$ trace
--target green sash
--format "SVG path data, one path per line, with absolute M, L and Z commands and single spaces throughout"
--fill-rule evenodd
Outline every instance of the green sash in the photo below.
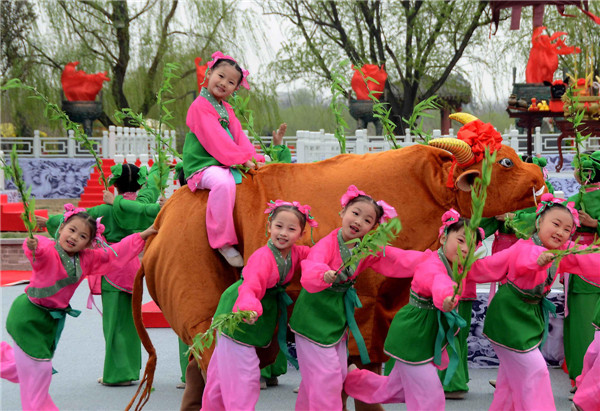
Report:
M 348 278 L 352 276 L 356 270 L 357 264 L 353 266 L 347 267 L 340 271 L 331 287 L 335 291 L 339 291 L 344 292 L 344 305 L 348 326 L 356 341 L 362 364 L 369 364 L 370 360 L 364 339 L 356 322 L 355 317 L 355 309 L 363 307 L 353 285 L 355 280 L 348 282 Z M 344 262 L 348 261 L 353 256 L 344 241 L 341 228 L 337 236 L 339 249 L 341 257 Z
M 201 90 L 200 95 L 206 99 L 215 109 L 220 116 L 219 121 L 221 125 L 225 130 L 233 141 L 234 139 L 228 127 L 229 125 L 229 118 L 228 113 L 225 107 L 214 98 L 204 86 Z M 235 184 L 240 184 L 242 180 L 242 175 L 240 171 L 237 167 L 230 167 L 230 170 L 234 178 Z

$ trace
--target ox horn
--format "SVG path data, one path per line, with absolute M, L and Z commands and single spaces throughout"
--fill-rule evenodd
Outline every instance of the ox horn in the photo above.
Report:
M 457 112 L 459 113 L 454 113 L 449 115 L 449 119 L 459 122 L 464 125 L 473 121 L 478 120 L 478 118 L 471 114 L 462 112 Z
M 470 162 L 474 157 L 471 147 L 465 142 L 461 140 L 454 138 L 435 138 L 437 139 L 430 140 L 428 144 L 431 146 L 443 149 L 453 154 L 459 164 L 465 164 Z

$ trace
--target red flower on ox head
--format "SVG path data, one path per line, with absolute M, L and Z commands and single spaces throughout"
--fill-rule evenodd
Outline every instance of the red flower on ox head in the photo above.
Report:
M 470 146 L 475 157 L 474 159 L 474 163 L 481 161 L 485 154 L 485 148 L 489 147 L 491 153 L 501 148 L 502 136 L 490 123 L 484 123 L 480 120 L 477 119 L 468 123 L 461 127 L 457 134 L 457 138 L 465 142 Z

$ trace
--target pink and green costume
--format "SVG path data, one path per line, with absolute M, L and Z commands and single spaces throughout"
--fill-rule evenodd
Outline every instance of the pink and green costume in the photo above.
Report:
M 227 289 L 221 297 L 215 316 L 225 313 L 248 310 L 257 312 L 258 318 L 254 324 L 240 324 L 241 330 L 232 333 L 220 334 L 207 371 L 207 382 L 202 399 L 203 409 L 212 410 L 220 409 L 231 410 L 254 410 L 260 393 L 260 376 L 259 361 L 255 347 L 265 347 L 270 344 L 277 329 L 277 337 L 280 348 L 294 364 L 295 360 L 288 354 L 286 341 L 287 321 L 287 306 L 293 302 L 285 291 L 301 261 L 308 255 L 309 247 L 293 245 L 285 259 L 269 239 L 266 246 L 260 248 L 252 254 L 243 270 L 242 278 Z
M 545 250 L 536 234 L 530 240 L 520 240 L 510 248 L 478 261 L 477 269 L 469 274 L 476 282 L 497 281 L 506 275 L 506 284 L 501 286 L 488 308 L 483 333 L 491 342 L 500 361 L 496 389 L 490 410 L 517 409 L 555 409 L 551 385 L 546 363 L 539 349 L 547 335 L 549 313 L 555 313 L 555 307 L 546 297 L 559 273 L 568 272 L 580 275 L 584 273 L 592 278 L 600 278 L 600 258 L 599 254 L 577 255 L 568 255 L 561 259 L 558 266 L 551 264 L 542 267 L 537 264 L 537 259 Z
M 448 383 L 458 365 L 458 356 L 452 352 L 450 364 L 445 349 L 451 346 L 451 351 L 455 351 L 455 334 L 467 325 L 455 310 L 445 314 L 442 310 L 444 299 L 453 295 L 456 283 L 451 278 L 451 267 L 441 248 L 436 252 L 426 252 L 426 258 L 416 266 L 411 284 L 409 303 L 398 312 L 392 322 L 383 349 L 395 362 L 388 362 L 385 367 L 394 366 L 388 376 L 382 376 L 367 370 L 355 370 L 348 374 L 343 388 L 349 396 L 368 403 L 406 403 L 408 410 L 419 409 L 443 409 L 445 404 L 444 391 L 436 369 L 449 367 L 446 377 Z M 466 292 L 472 292 L 469 286 Z
M 264 157 L 256 152 L 255 148 L 243 131 L 240 123 L 230 105 L 226 101 L 220 103 L 204 88 L 188 110 L 186 122 L 191 131 L 186 134 L 183 150 L 184 174 L 189 188 L 193 192 L 199 189 L 209 189 L 206 216 L 207 234 L 210 245 L 214 249 L 238 243 L 233 220 L 233 212 L 235 201 L 236 184 L 241 183 L 241 172 L 235 167 L 253 159 L 264 162 Z
M 581 409 L 585 411 L 600 410 L 600 300 L 596 305 L 592 321 L 595 330 L 594 337 L 588 348 L 583 360 L 583 365 L 581 374 L 576 379 L 577 390 L 573 399 L 574 404 Z
M 585 275 L 569 275 L 565 276 L 566 299 L 565 303 L 566 309 L 564 323 L 564 346 L 565 358 L 570 377 L 573 381 L 581 374 L 585 352 L 594 339 L 596 329 L 591 325 L 594 312 L 594 308 L 600 300 L 600 282 L 592 280 Z M 579 210 L 583 209 L 593 218 L 600 220 L 600 183 L 587 185 L 582 195 L 576 194 L 567 200 L 575 202 L 575 207 Z M 596 239 L 600 237 L 600 226 L 593 228 L 584 226 L 578 227 L 573 239 L 579 239 L 579 245 L 589 245 Z
M 141 367 L 141 343 L 133 321 L 131 297 L 135 277 L 140 266 L 139 258 L 134 258 L 118 269 L 109 270 L 102 275 L 88 278 L 92 295 L 101 295 L 103 332 L 105 341 L 105 354 L 102 381 L 111 384 L 138 380 Z M 105 226 L 104 236 L 109 244 L 116 243 L 131 234 L 142 231 L 151 226 L 160 210 L 160 205 L 156 203 L 160 193 L 158 183 L 158 168 L 154 165 L 149 174 L 147 182 L 137 194 L 130 192 L 115 196 L 113 205 L 103 204 L 85 210 L 89 215 L 95 218 L 102 217 L 102 222 Z M 48 233 L 54 234 L 62 222 L 62 215 L 50 216 L 47 222 Z M 92 296 L 87 307 L 91 309 Z M 115 168 L 113 166 L 113 173 L 118 173 Z
M 359 274 L 368 267 L 388 277 L 403 278 L 411 276 L 418 261 L 423 258 L 423 252 L 402 250 L 394 247 L 385 247 L 385 255 L 369 256 L 359 262 L 356 267 L 350 267 L 341 271 L 332 285 L 324 282 L 324 272 L 337 269 L 350 258 L 350 251 L 342 238 L 341 229 L 336 229 L 319 241 L 311 250 L 308 256 L 302 263 L 301 283 L 303 287 L 294 308 L 290 321 L 290 328 L 296 335 L 296 347 L 302 379 L 296 404 L 296 410 L 333 410 L 342 408 L 341 394 L 347 371 L 347 349 L 348 327 L 357 342 L 363 363 L 369 363 L 368 353 L 354 317 L 354 309 L 361 306 L 353 284 Z
M 46 237 L 36 236 L 38 243 L 34 256 L 24 242 L 23 249 L 32 266 L 32 274 L 30 283 L 25 289 L 25 293 L 15 299 L 8 314 L 6 329 L 16 343 L 12 346 L 3 342 L 1 346 L 2 377 L 14 382 L 20 383 L 21 400 L 23 409 L 48 410 L 57 410 L 48 392 L 53 371 L 52 360 L 67 315 L 77 317 L 81 312 L 71 308 L 69 302 L 78 286 L 84 278 L 123 268 L 142 251 L 145 243 L 137 233 L 112 246 L 118 257 L 111 250 L 97 249 L 86 249 L 71 257 L 54 241 Z

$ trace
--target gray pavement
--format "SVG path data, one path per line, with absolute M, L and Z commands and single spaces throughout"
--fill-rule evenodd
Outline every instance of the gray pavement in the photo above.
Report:
M 98 311 L 85 309 L 88 292 L 87 283 L 84 281 L 75 294 L 71 304 L 74 308 L 82 310 L 82 314 L 77 318 L 68 317 L 53 363 L 58 373 L 54 375 L 50 391 L 57 406 L 62 410 L 121 410 L 125 408 L 137 389 L 137 385 L 130 387 L 104 387 L 97 383 L 97 379 L 102 375 L 104 344 L 102 333 L 101 318 Z M 180 381 L 177 338 L 171 329 L 149 329 L 150 336 L 157 352 L 158 360 L 154 383 L 154 390 L 145 410 L 178 410 L 183 391 L 175 387 Z M 464 400 L 447 400 L 446 410 L 487 410 L 492 400 L 493 389 L 487 381 L 496 376 L 497 369 L 471 369 L 470 391 Z M 280 385 L 261 392 L 257 410 L 293 410 L 296 396 L 292 390 L 299 385 L 300 379 L 299 371 L 291 370 L 284 376 L 280 377 Z M 570 385 L 567 376 L 559 369 L 550 369 L 556 405 L 558 410 L 569 410 L 571 404 L 568 399 Z M 18 385 L 0 379 L 0 410 L 20 410 L 19 390 Z M 13 299 L 23 292 L 25 286 L 1 287 L 2 329 L 2 341 L 11 341 L 5 330 L 6 317 Z M 404 404 L 384 405 L 385 410 L 402 410 L 407 409 Z M 144 366 L 147 356 L 144 349 L 142 363 Z M 147 291 L 144 297 L 144 302 L 150 301 Z M 348 405 L 349 409 L 355 409 L 351 400 Z

